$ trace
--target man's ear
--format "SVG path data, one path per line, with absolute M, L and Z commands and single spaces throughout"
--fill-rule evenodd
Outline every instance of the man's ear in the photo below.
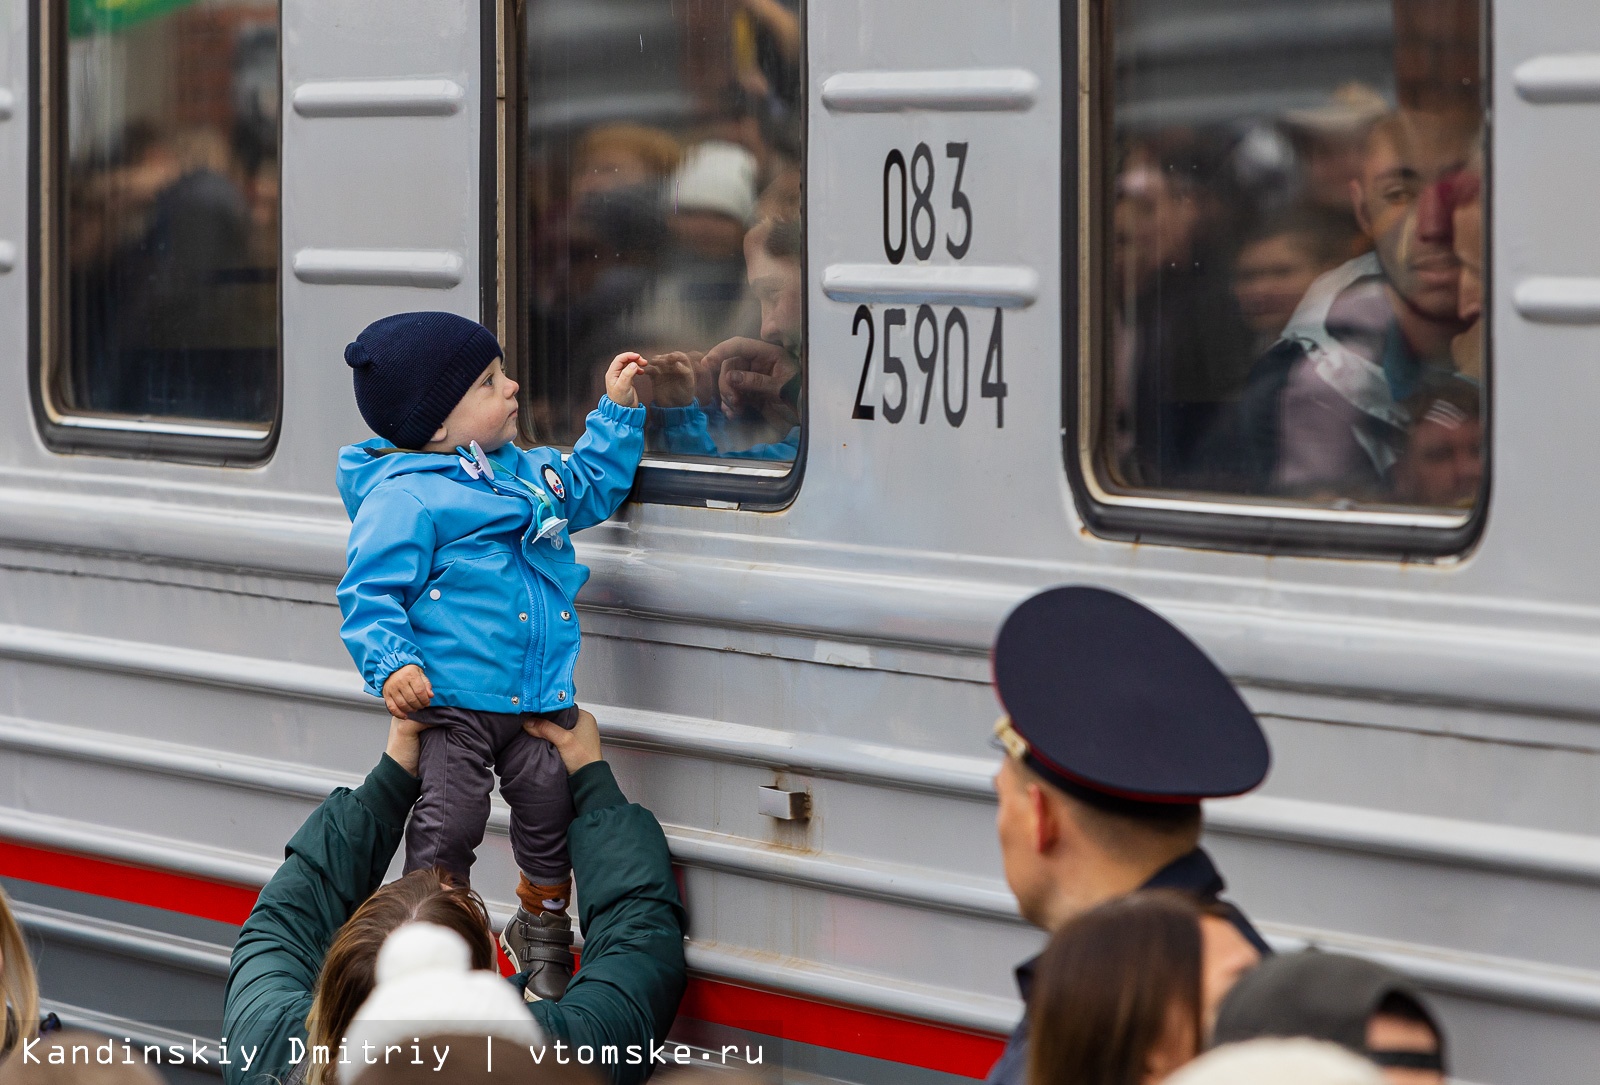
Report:
M 1357 179 L 1350 179 L 1349 184 L 1349 189 L 1354 215 L 1359 227 L 1370 239 L 1373 235 L 1371 222 L 1365 202 L 1363 183 Z
M 1061 829 L 1059 814 L 1043 786 L 1037 783 L 1029 783 L 1028 788 L 1028 800 L 1032 824 L 1035 851 L 1044 856 L 1054 849 L 1060 837 Z
M 429 443 L 436 443 L 444 441 L 448 435 L 446 426 L 441 424 L 430 439 Z

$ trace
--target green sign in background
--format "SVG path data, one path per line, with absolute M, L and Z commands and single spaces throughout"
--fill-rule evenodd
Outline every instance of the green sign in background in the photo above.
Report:
M 145 20 L 191 4 L 195 0 L 69 0 L 69 33 L 73 36 L 84 36 L 94 33 L 115 32 Z

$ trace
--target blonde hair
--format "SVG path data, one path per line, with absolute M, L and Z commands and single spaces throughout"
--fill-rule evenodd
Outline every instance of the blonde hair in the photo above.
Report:
M 0 889 L 0 957 L 4 961 L 0 971 L 0 998 L 6 1013 L 4 1035 L 0 1042 L 0 1057 L 8 1053 L 18 1044 L 37 1035 L 39 1019 L 39 998 L 37 982 L 24 937 L 4 891 Z

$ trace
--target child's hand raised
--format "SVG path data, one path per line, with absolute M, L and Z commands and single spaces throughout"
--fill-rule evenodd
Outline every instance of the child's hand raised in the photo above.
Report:
M 409 719 L 409 712 L 419 711 L 431 704 L 432 694 L 431 683 L 419 666 L 412 664 L 397 669 L 386 680 L 383 686 L 383 695 L 385 703 L 392 716 L 405 720 Z
M 633 385 L 634 379 L 646 365 L 641 355 L 634 352 L 625 352 L 616 356 L 608 368 L 605 378 L 607 396 L 621 407 L 633 408 L 639 405 L 638 397 Z

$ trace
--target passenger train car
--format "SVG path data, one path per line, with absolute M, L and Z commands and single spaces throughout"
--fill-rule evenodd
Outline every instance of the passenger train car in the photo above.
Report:
M 1460 1080 L 1528 1085 L 1588 1079 L 1600 1018 L 1600 583 L 1593 575 L 1600 241 L 1593 228 L 1600 11 L 1576 0 L 974 0 L 964 3 L 820 0 L 0 0 L 0 874 L 35 945 L 47 1004 L 66 1020 L 150 1043 L 216 1042 L 232 934 L 308 810 L 373 763 L 387 723 L 337 637 L 348 518 L 334 490 L 335 449 L 365 437 L 342 348 L 367 321 L 398 310 L 451 309 L 494 327 L 520 384 L 526 440 L 570 446 L 597 397 L 596 364 L 623 348 L 677 361 L 650 401 L 701 413 L 690 439 L 657 427 L 630 503 L 574 543 L 588 566 L 577 699 L 595 711 L 626 791 L 664 822 L 689 907 L 692 983 L 676 1031 L 696 1060 L 729 1046 L 796 1081 L 935 1082 L 983 1076 L 1021 1010 L 1009 970 L 1041 945 L 1004 886 L 994 832 L 988 644 L 1008 607 L 1048 584 L 1094 583 L 1141 598 L 1191 633 L 1237 681 L 1271 737 L 1274 768 L 1261 792 L 1208 807 L 1207 840 L 1239 901 L 1275 942 L 1369 955 L 1413 974 L 1441 1006 Z M 515 878 L 500 807 L 474 880 L 503 919 Z M 166 1066 L 175 1079 L 218 1072 L 211 1062 Z

